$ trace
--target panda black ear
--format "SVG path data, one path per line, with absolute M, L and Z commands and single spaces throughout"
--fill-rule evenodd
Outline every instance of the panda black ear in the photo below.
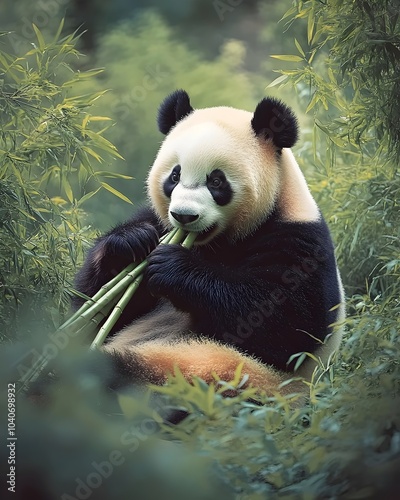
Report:
M 256 135 L 267 139 L 271 139 L 277 148 L 290 148 L 295 144 L 298 138 L 298 121 L 292 110 L 279 100 L 274 98 L 265 98 L 257 104 L 251 123 L 253 129 Z
M 193 109 L 190 104 L 190 99 L 186 91 L 182 90 L 177 90 L 166 97 L 160 106 L 158 112 L 158 128 L 163 134 L 167 134 L 176 123 L 183 118 L 191 113 Z

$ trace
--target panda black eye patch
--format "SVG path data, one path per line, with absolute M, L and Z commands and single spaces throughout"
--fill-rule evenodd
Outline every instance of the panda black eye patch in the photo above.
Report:
M 232 188 L 223 171 L 219 169 L 214 169 L 207 177 L 207 181 L 206 185 L 216 203 L 221 206 L 227 205 L 231 201 L 233 194 Z
M 170 174 L 166 180 L 165 179 L 163 187 L 165 195 L 169 198 L 170 198 L 173 190 L 179 182 L 180 178 L 181 167 L 180 165 L 176 165 L 172 170 Z

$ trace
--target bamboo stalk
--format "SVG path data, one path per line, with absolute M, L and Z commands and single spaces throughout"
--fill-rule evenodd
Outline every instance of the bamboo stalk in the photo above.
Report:
M 129 302 L 136 291 L 144 275 L 140 274 L 128 287 L 125 292 L 104 324 L 99 331 L 89 349 L 95 349 L 101 346 L 104 342 L 109 333 L 121 315 L 124 309 Z M 174 244 L 181 243 L 186 233 L 181 229 L 174 231 L 170 238 L 160 243 L 164 244 Z M 187 236 L 182 244 L 187 241 L 186 245 L 192 245 L 196 237 L 196 233 L 192 233 L 191 238 Z M 143 270 L 147 267 L 147 260 L 142 262 Z
M 110 290 L 125 277 L 137 267 L 138 263 L 131 263 L 116 276 L 100 288 L 98 292 L 94 296 L 90 298 L 65 322 L 60 326 L 58 330 L 61 330 L 67 327 L 80 317 L 82 313 L 88 310 L 92 306 Z M 178 229 L 176 228 L 171 231 L 160 238 L 160 243 L 168 243 L 174 236 L 177 233 Z
M 90 337 L 94 338 L 98 331 L 100 323 L 109 315 L 113 308 L 121 297 L 119 296 L 108 304 L 100 311 L 84 326 L 78 331 L 74 331 L 74 336 L 78 335 L 83 338 L 90 338 Z
M 168 242 L 168 244 L 177 244 L 181 243 L 184 238 L 184 237 L 186 234 L 184 230 L 179 228 L 174 231 L 174 233 L 171 238 Z
M 60 326 L 58 330 L 61 330 L 67 327 L 75 321 L 79 316 L 93 305 L 103 296 L 110 290 L 123 278 L 130 272 L 134 270 L 138 263 L 132 263 L 124 269 L 116 276 L 100 288 L 98 292 L 94 296 L 90 298 L 66 321 Z
M 81 329 L 89 321 L 111 301 L 116 298 L 119 294 L 124 292 L 129 284 L 133 281 L 142 273 L 148 263 L 145 261 L 139 264 L 101 297 L 93 304 L 91 305 L 85 310 L 71 323 L 67 326 L 77 330 Z
M 181 243 L 183 247 L 188 248 L 188 249 L 192 247 L 196 238 L 198 235 L 198 233 L 191 232 L 187 234 L 187 235 L 183 242 Z
M 58 328 L 56 332 L 64 331 L 76 335 L 84 336 L 92 334 L 96 331 L 101 321 L 108 315 L 110 315 L 99 331 L 89 349 L 95 349 L 101 346 L 114 325 L 133 296 L 143 278 L 143 272 L 147 266 L 147 259 L 140 263 L 132 263 L 102 287 L 93 297 L 88 299 L 73 315 Z M 190 233 L 185 237 L 185 232 L 181 229 L 175 229 L 160 238 L 160 244 L 180 244 L 187 248 L 191 247 L 197 235 L 196 233 Z M 29 384 L 37 378 L 47 365 L 51 358 L 42 354 L 28 372 L 23 375 L 20 380 L 21 384 L 19 391 L 27 388 Z
M 92 350 L 99 348 L 104 342 L 106 338 L 117 321 L 122 314 L 124 309 L 136 291 L 139 285 L 143 278 L 143 274 L 141 274 L 130 284 L 125 292 L 114 308 L 106 321 L 100 329 L 90 347 L 91 351 Z

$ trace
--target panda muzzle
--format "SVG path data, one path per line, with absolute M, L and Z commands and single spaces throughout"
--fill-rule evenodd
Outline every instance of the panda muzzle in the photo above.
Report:
M 180 214 L 176 212 L 171 211 L 170 213 L 174 219 L 183 225 L 186 225 L 196 221 L 199 217 L 199 215 L 197 214 Z

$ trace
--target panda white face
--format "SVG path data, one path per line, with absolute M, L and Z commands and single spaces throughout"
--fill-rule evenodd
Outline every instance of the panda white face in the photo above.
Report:
M 232 159 L 227 154 L 232 148 L 231 140 L 228 134 L 212 123 L 204 123 L 196 126 L 171 144 L 176 160 L 162 178 L 163 194 L 168 201 L 168 220 L 172 226 L 199 233 L 196 240 L 197 244 L 206 243 L 225 230 L 227 226 L 231 226 L 232 219 L 238 202 L 237 190 L 241 188 L 236 178 L 228 173 L 235 170 L 232 166 Z
M 243 237 L 254 229 L 268 214 L 272 209 L 277 195 L 279 184 L 279 172 L 276 149 L 272 144 L 267 144 L 256 137 L 251 128 L 251 112 L 221 107 L 197 110 L 176 125 L 163 142 L 155 161 L 150 171 L 147 183 L 150 202 L 166 225 L 200 233 L 196 240 L 196 245 L 207 243 L 223 232 L 234 239 Z
M 193 110 L 186 91 L 178 90 L 167 97 L 159 107 L 158 123 L 160 131 L 166 135 L 147 178 L 148 196 L 152 206 L 166 227 L 179 227 L 199 234 L 195 244 L 205 244 L 223 232 L 230 238 L 237 239 L 246 237 L 263 223 L 275 208 L 280 208 L 282 217 L 288 220 L 309 220 L 317 215 L 317 210 L 300 171 L 289 148 L 294 144 L 297 138 L 297 121 L 290 109 L 278 100 L 264 98 L 258 105 L 254 113 L 229 107 L 217 107 Z

